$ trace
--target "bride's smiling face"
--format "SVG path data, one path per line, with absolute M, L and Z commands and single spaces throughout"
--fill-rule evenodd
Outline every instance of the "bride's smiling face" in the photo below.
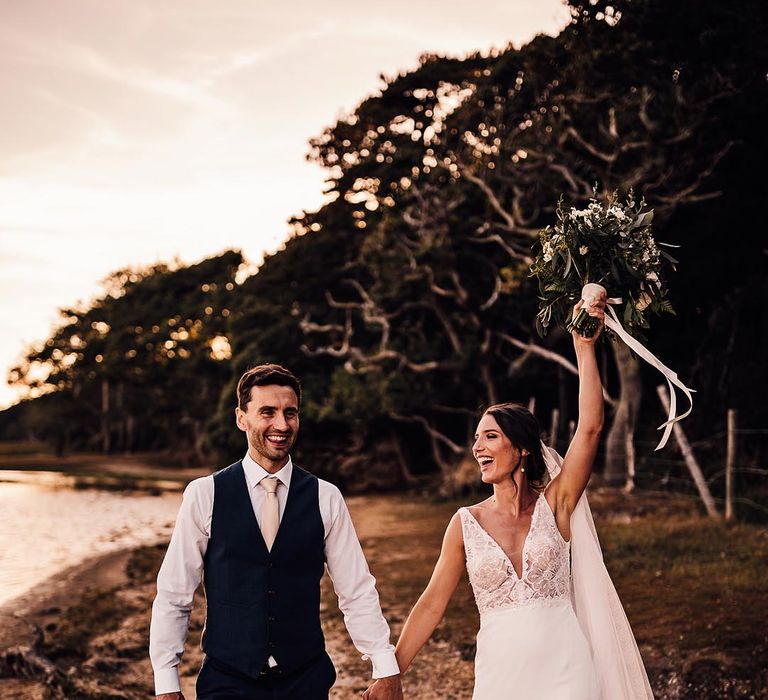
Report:
M 473 455 L 480 465 L 481 478 L 484 483 L 494 484 L 510 478 L 512 472 L 519 461 L 520 455 L 518 450 L 500 428 L 495 418 L 490 414 L 485 414 L 478 424 L 472 449 Z

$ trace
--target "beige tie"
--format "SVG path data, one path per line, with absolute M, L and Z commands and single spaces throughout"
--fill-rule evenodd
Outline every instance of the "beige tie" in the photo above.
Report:
M 278 481 L 276 477 L 266 477 L 260 482 L 260 486 L 265 490 L 265 500 L 261 512 L 261 531 L 268 550 L 271 550 L 279 528 L 279 507 L 277 495 Z

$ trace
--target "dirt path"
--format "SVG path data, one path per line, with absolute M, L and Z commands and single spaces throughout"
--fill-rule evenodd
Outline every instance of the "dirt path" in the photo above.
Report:
M 377 579 L 382 609 L 392 631 L 392 639 L 396 640 L 410 609 L 428 581 L 437 556 L 444 528 L 456 508 L 451 505 L 431 505 L 424 507 L 414 502 L 400 502 L 393 509 L 393 498 L 348 498 L 349 506 L 373 573 Z M 404 679 L 405 697 L 423 700 L 465 700 L 471 696 L 473 680 L 474 636 L 479 620 L 468 585 L 463 581 L 447 613 L 446 618 L 412 665 Z M 331 695 L 332 700 L 353 700 L 367 687 L 371 663 L 362 661 L 350 641 L 337 608 L 334 594 L 326 578 L 323 598 L 326 608 L 324 623 L 329 652 L 337 667 L 338 678 Z

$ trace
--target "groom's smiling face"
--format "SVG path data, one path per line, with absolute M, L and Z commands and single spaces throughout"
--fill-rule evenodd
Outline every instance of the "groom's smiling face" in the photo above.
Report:
M 244 409 L 236 408 L 236 420 L 238 427 L 246 433 L 250 454 L 255 461 L 268 471 L 275 472 L 287 463 L 290 451 L 295 442 L 299 426 L 299 411 L 297 395 L 291 387 L 274 385 L 252 387 L 249 401 Z

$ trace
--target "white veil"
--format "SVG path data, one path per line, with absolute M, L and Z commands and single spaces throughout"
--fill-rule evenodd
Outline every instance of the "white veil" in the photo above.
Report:
M 594 663 L 601 690 L 601 700 L 653 700 L 653 695 L 638 647 L 622 605 L 604 563 L 601 549 L 586 494 L 581 496 L 571 518 L 572 600 L 578 621 L 592 649 Z M 542 451 L 550 478 L 554 478 L 559 473 L 563 461 L 561 456 L 542 442 Z

